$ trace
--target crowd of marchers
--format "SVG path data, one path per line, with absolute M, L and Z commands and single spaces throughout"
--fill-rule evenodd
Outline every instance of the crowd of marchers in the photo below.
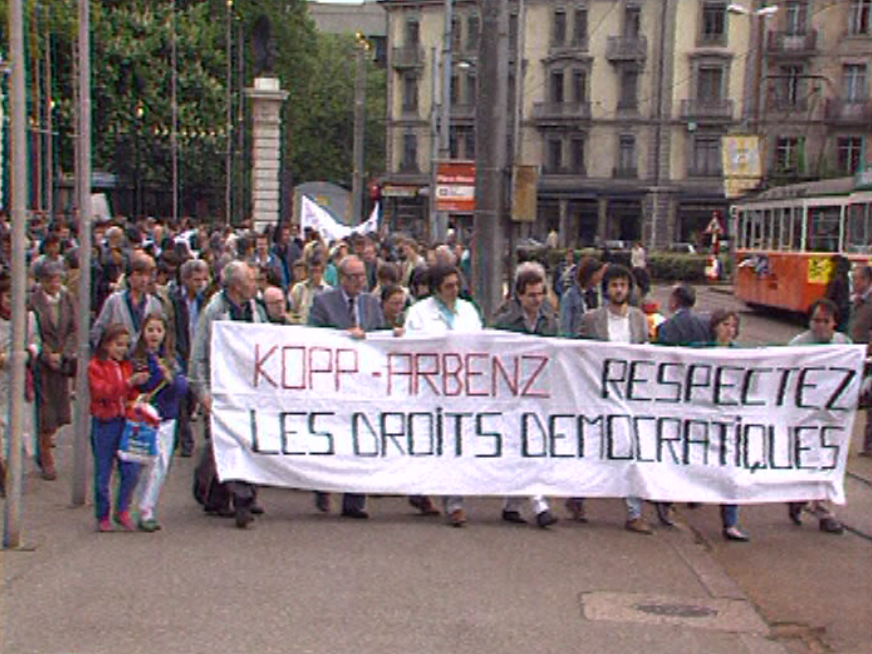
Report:
M 133 222 L 101 221 L 93 225 L 90 313 L 83 318 L 78 313 L 79 246 L 70 224 L 32 222 L 29 231 L 26 350 L 28 354 L 25 416 L 21 443 L 43 480 L 58 478 L 53 454 L 57 430 L 71 421 L 71 391 L 77 368 L 76 330 L 88 328 L 92 352 L 88 365 L 96 524 L 98 531 L 154 531 L 163 528 L 156 511 L 173 456 L 192 457 L 196 445 L 191 422 L 210 413 L 211 331 L 216 320 L 328 327 L 347 331 L 351 338 L 365 338 L 367 332 L 390 329 L 397 338 L 409 333 L 440 335 L 494 328 L 534 335 L 592 339 L 621 343 L 739 347 L 739 314 L 720 309 L 707 316 L 695 312 L 695 290 L 688 284 L 674 285 L 664 310 L 648 298 L 651 284 L 641 243 L 633 246 L 630 268 L 610 261 L 608 255 L 577 258 L 572 250 L 550 271 L 535 261 L 516 266 L 504 302 L 492 316 L 482 316 L 468 289 L 470 254 L 458 232 L 451 229 L 446 243 L 424 245 L 403 234 L 367 234 L 327 243 L 312 229 L 301 235 L 287 223 L 257 231 L 248 228 L 209 231 L 206 227 L 144 219 Z M 791 345 L 872 342 L 872 268 L 835 266 L 825 296 L 811 305 L 807 330 L 795 336 Z M 195 498 L 209 515 L 232 518 L 239 529 L 249 528 L 263 511 L 256 486 L 244 480 L 218 480 L 212 451 L 209 419 L 205 419 L 193 484 Z M 133 408 L 148 404 L 155 419 L 156 453 L 145 464 L 120 455 Z M 6 271 L 0 277 L 0 379 L 4 385 L 1 410 L 4 462 L 10 441 L 6 434 L 11 338 L 11 279 Z M 465 497 L 410 496 L 409 505 L 426 516 L 444 516 L 448 525 L 466 525 Z M 788 503 L 786 514 L 798 526 L 810 514 L 826 533 L 844 532 L 827 501 Z M 643 535 L 653 533 L 641 497 L 626 497 L 626 530 Z M 740 525 L 738 505 L 721 505 L 723 536 L 732 542 L 750 540 Z M 530 518 L 541 529 L 554 525 L 559 518 L 544 496 L 529 497 Z M 366 495 L 345 493 L 338 511 L 345 518 L 367 520 Z M 510 523 L 525 524 L 524 498 L 506 498 L 501 518 Z M 585 498 L 571 497 L 562 502 L 570 520 L 586 522 Z M 674 525 L 676 509 L 672 504 L 653 502 L 656 519 L 664 528 Z M 867 411 L 862 455 L 872 456 L 872 420 Z M 314 505 L 321 512 L 332 511 L 330 494 L 315 492 Z M 8 230 L 0 233 L 6 262 L 12 245 Z

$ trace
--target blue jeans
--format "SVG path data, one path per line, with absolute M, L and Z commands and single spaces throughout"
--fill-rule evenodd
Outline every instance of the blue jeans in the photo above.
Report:
M 94 461 L 94 492 L 95 514 L 98 521 L 108 519 L 111 507 L 109 486 L 125 421 L 123 417 L 106 420 L 92 418 L 91 442 Z M 133 492 L 136 486 L 141 468 L 140 464 L 118 460 L 120 479 L 118 487 L 115 512 L 120 513 L 129 509 Z
M 720 504 L 720 510 L 722 522 L 722 527 L 725 529 L 737 526 L 739 509 L 738 505 L 734 504 Z

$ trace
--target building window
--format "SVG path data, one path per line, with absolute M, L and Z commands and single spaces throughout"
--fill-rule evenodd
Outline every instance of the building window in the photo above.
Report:
M 585 138 L 576 137 L 571 140 L 570 146 L 571 164 L 572 172 L 580 174 L 585 174 Z
M 638 38 L 641 32 L 641 8 L 637 6 L 629 6 L 625 8 L 624 21 L 624 36 L 630 39 Z
M 449 159 L 461 159 L 459 149 L 459 138 L 458 129 L 452 125 L 449 129 L 449 136 L 448 140 L 449 144 Z
M 565 10 L 561 8 L 556 10 L 553 15 L 552 36 L 552 45 L 557 46 L 562 46 L 566 43 L 567 29 L 567 18 Z
M 464 141 L 465 155 L 466 159 L 475 159 L 476 155 L 475 140 L 475 134 L 474 130 L 465 130 L 463 135 Z
M 452 17 L 451 28 L 451 41 L 454 52 L 459 52 L 461 49 L 461 22 L 458 16 L 456 15 Z
M 618 176 L 635 176 L 636 166 L 636 149 L 635 136 L 631 135 L 621 135 L 619 139 L 619 143 L 617 167 L 617 172 Z
M 512 12 L 509 16 L 509 48 L 510 52 L 516 52 L 518 48 L 519 38 L 519 18 L 518 13 Z
M 722 2 L 705 2 L 702 7 L 702 20 L 700 40 L 703 44 L 716 44 L 721 45 L 726 43 L 726 3 Z
M 867 35 L 872 33 L 872 0 L 851 0 L 849 20 L 849 33 L 857 35 Z
M 859 171 L 861 167 L 861 161 L 863 146 L 863 139 L 860 137 L 839 137 L 837 143 L 838 154 L 837 154 L 839 171 L 844 174 L 849 175 Z
M 562 165 L 562 140 L 558 138 L 549 138 L 547 142 L 546 164 L 548 172 L 556 173 L 561 171 Z
M 785 107 L 798 107 L 803 99 L 801 96 L 801 86 L 802 78 L 804 74 L 803 67 L 799 66 L 783 66 L 781 69 L 780 92 L 778 97 L 779 105 Z
M 466 76 L 466 104 L 475 106 L 477 94 L 477 78 L 475 72 L 468 72 Z
M 723 68 L 719 67 L 701 66 L 698 71 L 698 77 L 697 98 L 701 104 L 709 104 L 719 102 L 723 97 L 723 88 L 724 72 Z
M 407 133 L 403 135 L 403 148 L 401 164 L 401 170 L 407 172 L 414 172 L 418 171 L 417 152 L 417 136 L 413 133 Z
M 638 105 L 638 71 L 634 69 L 625 69 L 620 71 L 620 95 L 618 101 L 618 109 L 637 109 Z
M 787 2 L 785 6 L 786 28 L 786 33 L 792 35 L 804 35 L 807 31 L 807 20 L 808 4 L 806 0 L 792 0 Z
M 780 172 L 789 172 L 796 173 L 801 172 L 802 160 L 802 140 L 798 137 L 779 137 L 776 142 L 775 163 L 776 170 Z
M 693 146 L 693 167 L 690 173 L 695 176 L 719 176 L 721 173 L 721 139 L 717 136 L 698 136 L 694 139 Z
M 420 23 L 416 20 L 408 20 L 405 24 L 405 29 L 404 42 L 407 47 L 415 47 L 419 45 L 420 39 Z
M 409 74 L 402 77 L 402 110 L 404 113 L 417 112 L 418 108 L 418 81 L 415 75 Z
M 574 69 L 572 72 L 572 76 L 573 102 L 580 104 L 585 104 L 587 101 L 587 74 L 586 70 L 580 69 Z
M 847 64 L 843 66 L 842 95 L 844 101 L 849 103 L 864 102 L 868 99 L 868 94 L 867 68 L 865 64 Z
M 564 70 L 552 70 L 550 76 L 550 99 L 552 103 L 561 104 L 564 102 Z
M 479 15 L 469 15 L 467 22 L 467 51 L 476 51 L 479 46 L 480 26 Z
M 575 9 L 574 13 L 573 32 L 573 46 L 581 48 L 586 48 L 587 44 L 588 20 L 588 13 L 586 8 L 581 7 Z
M 450 82 L 450 97 L 446 99 L 451 103 L 458 102 L 460 98 L 460 80 L 458 74 L 452 74 Z

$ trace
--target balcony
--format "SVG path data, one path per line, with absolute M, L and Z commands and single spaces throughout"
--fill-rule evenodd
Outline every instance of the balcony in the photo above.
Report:
M 391 61 L 394 68 L 400 70 L 419 68 L 423 67 L 425 60 L 425 49 L 421 46 L 400 46 L 392 48 L 392 54 Z
M 587 177 L 586 167 L 581 167 L 563 166 L 543 165 L 542 174 L 550 176 L 566 176 Z
M 641 35 L 637 36 L 612 36 L 608 37 L 607 44 L 606 57 L 608 61 L 613 63 L 620 62 L 644 62 L 647 56 L 647 40 L 645 36 Z
M 792 115 L 795 119 L 802 116 L 797 115 L 802 113 L 805 118 L 812 118 L 808 115 L 809 107 L 809 99 L 808 94 L 798 95 L 792 98 L 776 94 L 772 94 L 767 97 L 765 108 L 765 113 L 772 113 Z
M 617 166 L 613 168 L 612 177 L 616 179 L 638 179 L 638 170 L 636 166 Z
M 785 57 L 810 57 L 817 53 L 817 30 L 812 30 L 804 34 L 797 34 L 779 31 L 770 31 L 768 34 L 766 49 L 767 55 Z
M 450 110 L 451 118 L 471 120 L 475 118 L 476 109 L 476 105 L 472 103 L 451 103 Z
M 542 102 L 533 104 L 532 113 L 529 119 L 535 124 L 566 124 L 581 121 L 588 121 L 591 117 L 591 108 L 589 102 Z
M 734 102 L 730 99 L 683 99 L 681 102 L 681 115 L 683 120 L 706 121 L 728 121 L 733 120 L 734 108 Z
M 842 98 L 831 98 L 827 100 L 825 107 L 825 120 L 827 123 L 845 126 L 857 126 L 867 129 L 872 122 L 872 100 L 867 99 L 863 100 L 853 101 L 846 100 Z
M 723 173 L 721 167 L 707 166 L 693 166 L 693 165 L 687 168 L 687 177 L 692 178 L 721 178 Z
M 549 55 L 552 56 L 586 53 L 588 49 L 588 42 L 586 38 L 580 38 L 578 39 L 573 39 L 560 43 L 553 42 L 549 44 Z

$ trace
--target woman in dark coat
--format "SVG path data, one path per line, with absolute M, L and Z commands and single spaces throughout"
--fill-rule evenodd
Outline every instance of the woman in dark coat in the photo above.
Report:
M 72 298 L 62 284 L 63 268 L 57 264 L 47 263 L 41 269 L 39 283 L 31 298 L 31 308 L 35 316 L 42 345 L 41 352 L 36 362 L 37 419 L 38 429 L 37 460 L 42 472 L 42 478 L 48 480 L 57 479 L 52 451 L 53 439 L 57 429 L 71 422 L 71 412 L 68 379 L 75 371 L 76 332 L 77 328 L 75 310 Z

